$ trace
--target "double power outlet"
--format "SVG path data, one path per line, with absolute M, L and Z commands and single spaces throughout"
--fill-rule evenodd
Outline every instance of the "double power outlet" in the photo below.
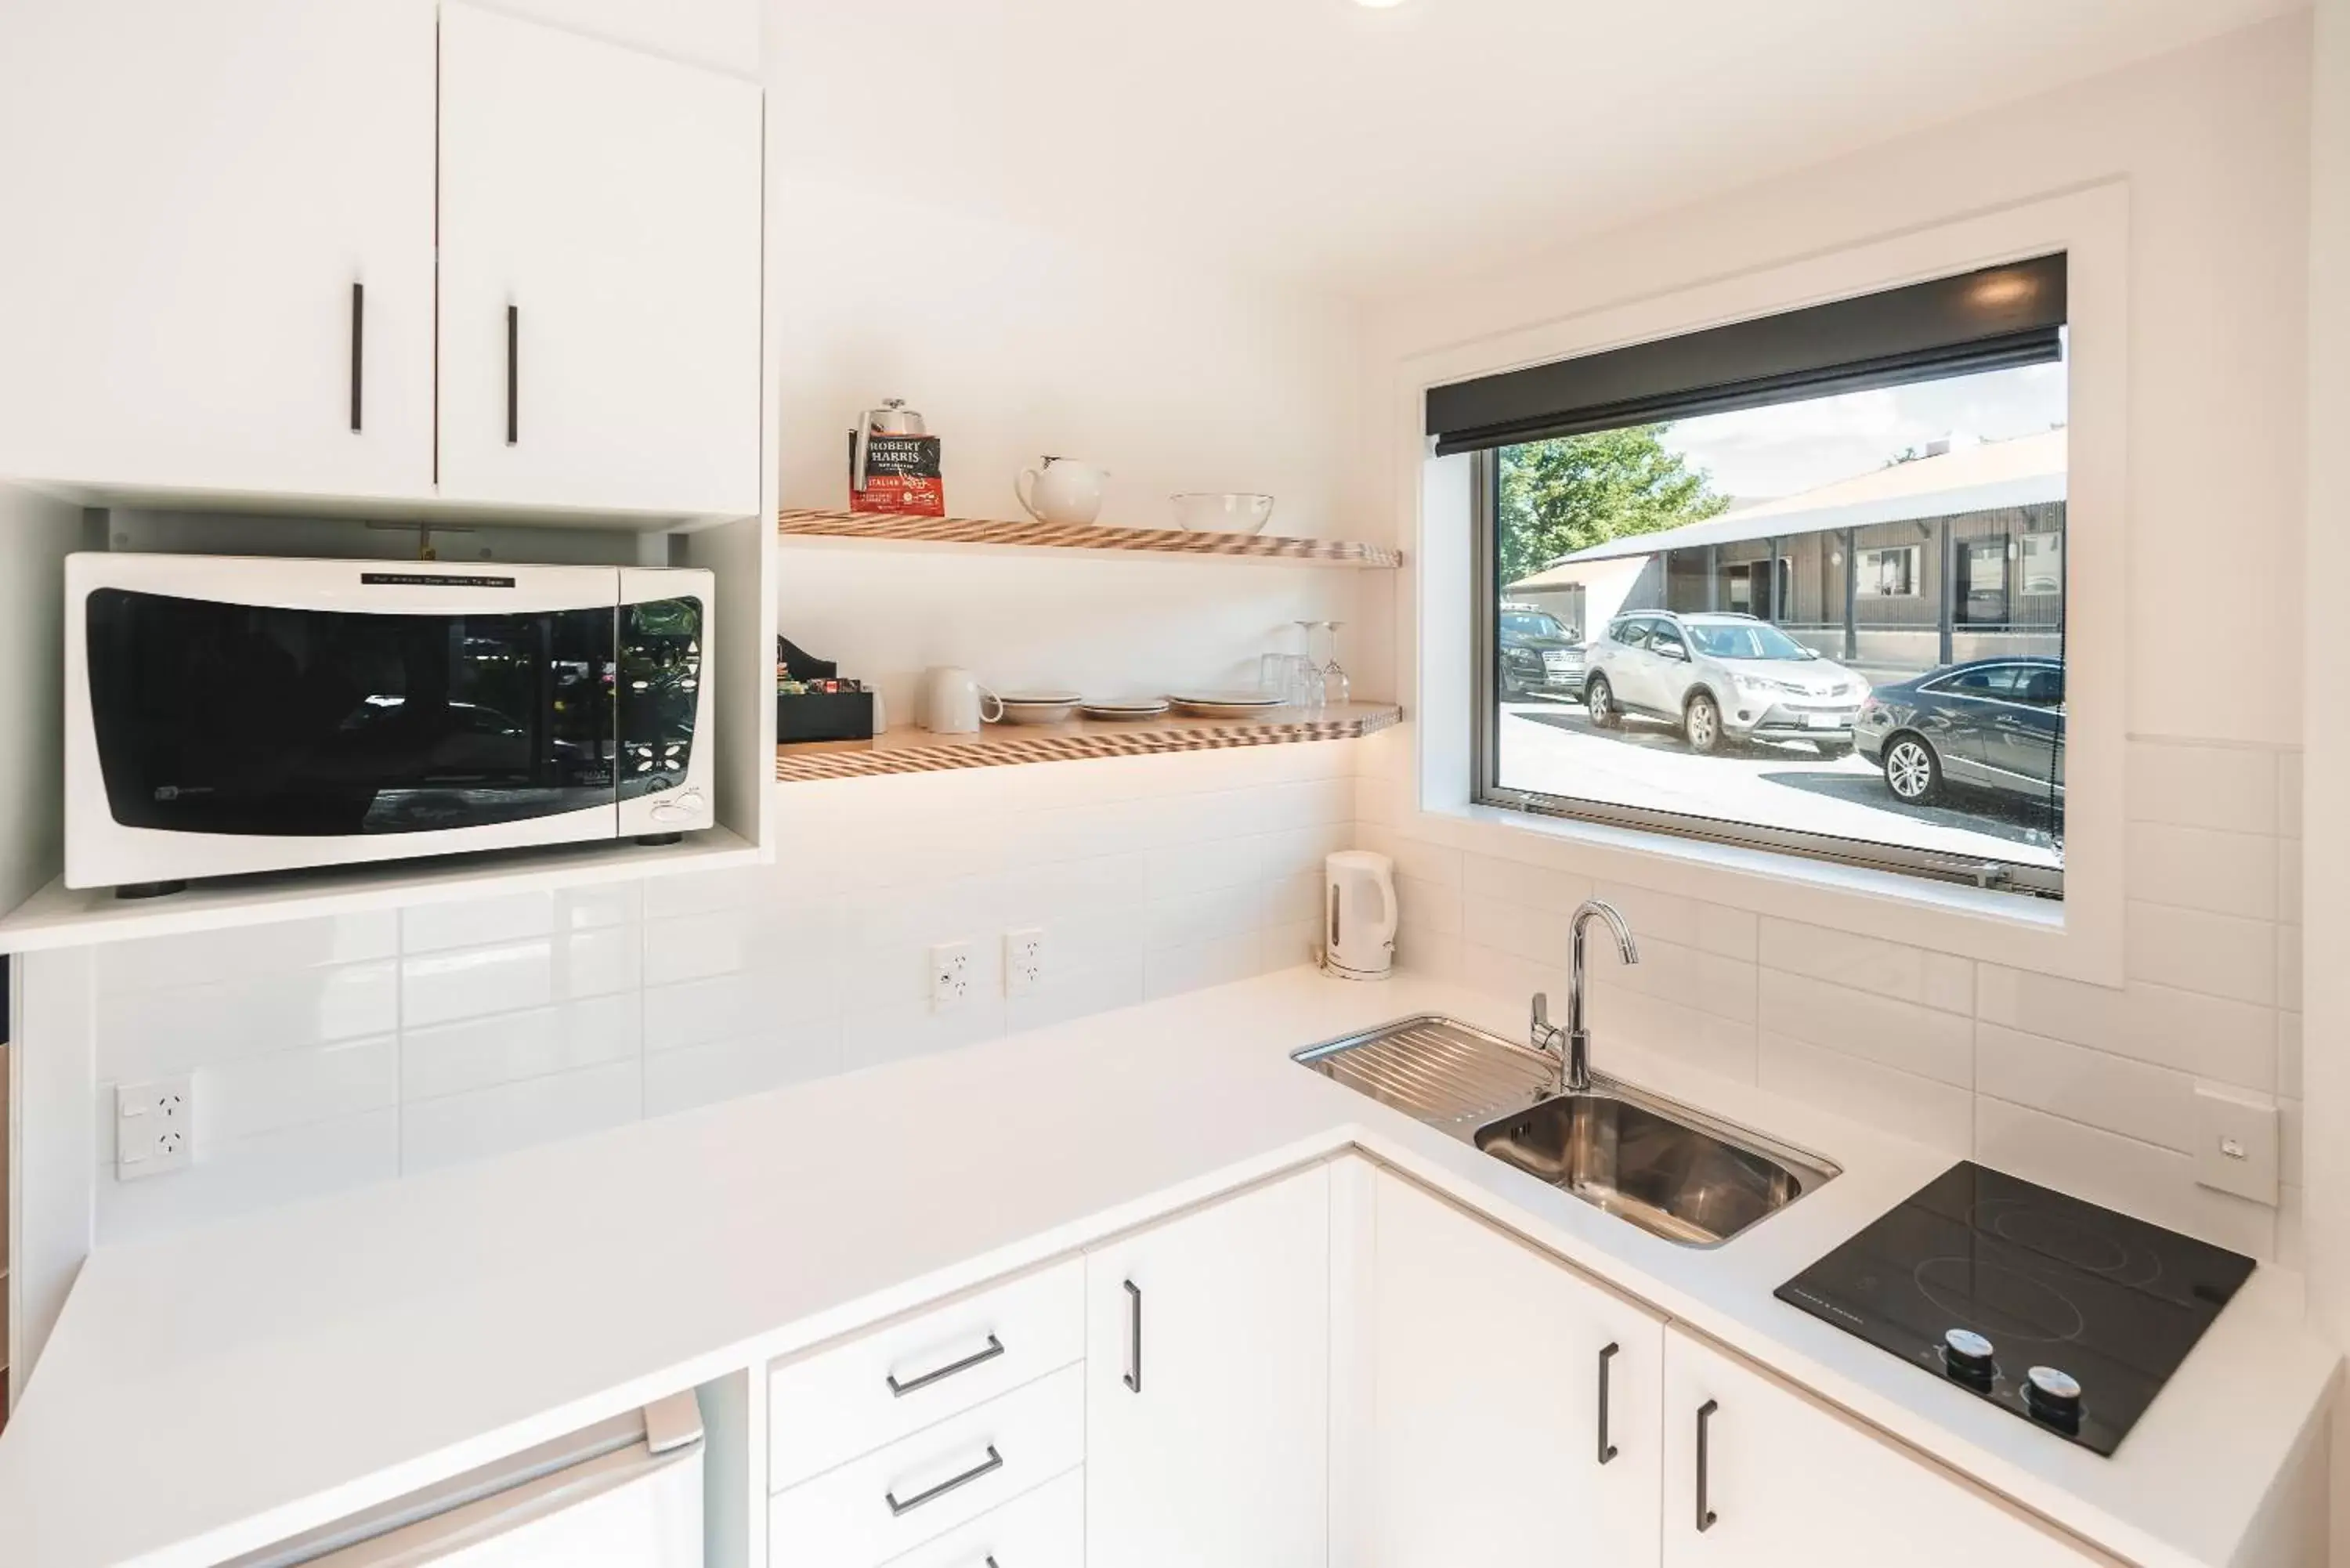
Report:
M 116 1171 L 118 1179 L 130 1179 L 173 1172 L 192 1164 L 194 1110 L 192 1078 L 182 1076 L 116 1085 Z
M 966 940 L 933 945 L 930 950 L 931 1000 L 933 1011 L 944 1011 L 970 1001 L 972 991 L 972 944 Z M 1042 928 L 1027 928 L 1004 932 L 1002 970 L 1005 997 L 1019 997 L 1041 989 L 1045 976 L 1046 933 Z

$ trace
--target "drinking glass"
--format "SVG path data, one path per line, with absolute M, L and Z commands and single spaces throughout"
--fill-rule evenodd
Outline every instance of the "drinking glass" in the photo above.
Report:
M 1349 678 L 1336 658 L 1336 634 L 1344 623 L 1335 620 L 1320 622 L 1326 635 L 1329 658 L 1319 672 L 1324 704 L 1333 707 L 1344 707 L 1351 701 L 1351 683 Z
M 1309 712 L 1321 711 L 1326 705 L 1326 692 L 1322 667 L 1314 656 L 1314 637 L 1316 628 L 1326 623 L 1302 619 L 1294 623 L 1299 628 L 1305 650 L 1298 659 L 1297 706 Z

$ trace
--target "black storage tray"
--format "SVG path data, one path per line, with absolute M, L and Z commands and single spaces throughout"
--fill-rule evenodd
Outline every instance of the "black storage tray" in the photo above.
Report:
M 873 733 L 873 695 L 870 691 L 812 692 L 776 695 L 776 737 L 778 742 L 870 739 Z

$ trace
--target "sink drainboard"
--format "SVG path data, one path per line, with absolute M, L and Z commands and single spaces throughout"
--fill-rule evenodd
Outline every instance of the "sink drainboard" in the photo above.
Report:
M 1492 1117 L 1532 1105 L 1555 1092 L 1557 1066 L 1551 1057 L 1439 1015 L 1424 1014 L 1316 1046 L 1295 1058 L 1322 1075 L 1428 1124 L 1462 1136 Z

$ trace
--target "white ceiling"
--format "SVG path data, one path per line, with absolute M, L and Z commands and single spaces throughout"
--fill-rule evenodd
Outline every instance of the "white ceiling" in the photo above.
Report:
M 780 0 L 773 47 L 783 56 L 775 100 L 795 161 L 920 200 L 1377 296 L 1522 246 L 1567 240 L 2297 9 L 2300 0 L 1415 0 L 1378 12 L 1342 0 Z

